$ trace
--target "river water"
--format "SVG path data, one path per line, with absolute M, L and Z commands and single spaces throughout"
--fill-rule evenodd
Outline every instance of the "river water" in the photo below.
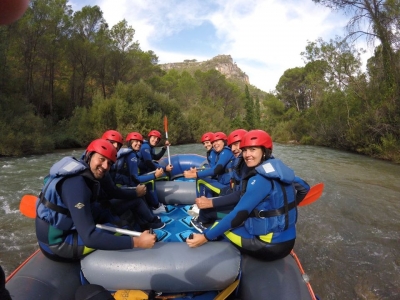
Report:
M 315 293 L 322 299 L 400 299 L 400 166 L 390 163 L 350 153 L 319 147 L 296 145 L 283 145 L 275 144 L 274 155 L 282 160 L 311 185 L 321 182 L 325 182 L 325 190 L 320 199 L 311 205 L 299 208 L 298 230 L 295 250 L 310 280 Z M 70 155 L 78 157 L 82 154 L 82 148 L 37 156 L 30 156 L 19 158 L 0 158 L 0 263 L 5 270 L 7 276 L 37 248 L 33 219 L 28 219 L 19 213 L 19 201 L 24 194 L 38 194 L 44 178 L 52 164 L 64 156 Z M 204 150 L 201 144 L 170 147 L 171 154 L 189 153 L 204 154 Z

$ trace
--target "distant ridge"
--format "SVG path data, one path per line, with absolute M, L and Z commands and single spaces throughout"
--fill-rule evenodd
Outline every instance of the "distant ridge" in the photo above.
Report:
M 248 75 L 239 68 L 233 61 L 232 57 L 229 55 L 218 55 L 211 59 L 203 62 L 199 62 L 195 59 L 189 60 L 185 60 L 182 62 L 162 64 L 158 65 L 164 70 L 167 71 L 173 69 L 182 71 L 186 70 L 190 73 L 195 73 L 193 72 L 197 70 L 206 71 L 213 69 L 217 70 L 227 78 L 233 81 L 237 81 L 243 84 L 250 84 Z

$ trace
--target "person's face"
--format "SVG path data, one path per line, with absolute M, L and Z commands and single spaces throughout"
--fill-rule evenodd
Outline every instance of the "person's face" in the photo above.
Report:
M 134 151 L 139 151 L 141 147 L 142 143 L 142 141 L 136 140 L 132 140 L 131 142 L 131 146 Z
M 231 144 L 231 149 L 235 157 L 238 157 L 242 151 L 241 152 L 240 145 L 240 141 L 238 141 Z
M 115 141 L 109 140 L 110 143 L 114 146 L 117 151 L 119 151 L 122 146 L 123 145 Z
M 104 177 L 107 171 L 108 172 L 111 167 L 112 163 L 109 159 L 102 155 L 96 152 L 92 156 L 90 160 L 90 169 L 96 179 L 100 179 Z
M 219 153 L 220 152 L 221 152 L 224 146 L 224 141 L 222 140 L 217 140 L 213 142 L 213 147 L 215 151 Z
M 204 140 L 203 145 L 207 152 L 208 151 L 212 148 L 212 143 L 209 141 L 205 141 Z
M 243 156 L 244 159 L 246 164 L 249 168 L 258 166 L 261 162 L 263 156 L 263 152 L 261 147 L 257 147 L 255 146 L 253 147 L 247 147 L 242 150 Z
M 155 146 L 159 143 L 160 139 L 158 137 L 154 136 L 150 136 L 149 142 L 151 146 Z

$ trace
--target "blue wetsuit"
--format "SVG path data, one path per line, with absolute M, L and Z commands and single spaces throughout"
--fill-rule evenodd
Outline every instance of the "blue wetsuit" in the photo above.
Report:
M 157 194 L 155 182 L 156 178 L 155 173 L 147 174 L 140 175 L 140 167 L 139 169 L 140 161 L 140 156 L 138 152 L 132 151 L 126 158 L 126 164 L 130 175 L 129 180 L 129 186 L 135 186 L 140 183 L 145 184 L 147 188 L 146 199 L 148 203 L 152 208 L 156 208 L 160 205 Z
M 293 170 L 290 169 L 279 160 L 271 158 L 266 161 L 261 165 L 255 168 L 256 172 L 250 170 L 249 174 L 244 177 L 241 182 L 242 188 L 240 200 L 231 212 L 204 232 L 205 236 L 208 240 L 214 240 L 223 235 L 242 251 L 263 260 L 273 260 L 285 257 L 293 248 L 296 235 L 296 231 L 295 224 L 297 220 L 296 195 L 294 186 L 295 180 L 297 184 L 304 184 L 304 190 L 309 190 L 309 186 L 303 180 L 296 180 Z M 224 197 L 237 197 L 237 193 L 233 193 Z
M 86 163 L 68 157 L 63 159 L 52 167 L 50 171 L 50 178 L 43 189 L 37 205 L 36 232 L 40 248 L 45 255 L 52 259 L 59 260 L 78 260 L 95 249 L 112 250 L 129 249 L 133 247 L 133 241 L 131 237 L 127 236 L 117 236 L 96 228 L 97 219 L 96 221 L 92 214 L 92 205 L 97 199 L 100 188 L 100 184 L 93 176 Z M 74 172 L 70 172 L 69 164 L 75 164 Z
M 155 148 L 150 145 L 148 141 L 144 140 L 142 145 L 140 149 L 139 156 L 141 159 L 141 163 L 139 166 L 141 170 L 145 173 L 153 171 L 157 169 L 158 168 L 163 168 L 165 172 L 165 167 L 160 166 L 155 160 L 159 160 L 165 154 L 166 148 L 163 147 L 159 153 L 155 155 Z
M 230 180 L 232 176 L 234 156 L 230 148 L 224 147 L 219 153 L 215 152 L 216 156 L 215 157 L 214 164 L 210 160 L 210 168 L 203 169 L 197 172 L 197 196 L 205 196 L 210 197 L 214 195 L 212 194 L 220 195 L 222 191 L 226 190 L 229 186 Z

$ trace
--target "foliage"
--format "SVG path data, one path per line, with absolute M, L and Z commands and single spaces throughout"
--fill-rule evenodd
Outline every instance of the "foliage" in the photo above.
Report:
M 307 44 L 301 54 L 305 66 L 294 66 L 283 73 L 273 93 L 266 93 L 246 83 L 247 75 L 238 69 L 235 78 L 227 78 L 215 69 L 234 61 L 229 55 L 221 55 L 203 63 L 190 60 L 180 64 L 177 69 L 161 69 L 154 51 L 143 51 L 135 37 L 135 30 L 123 19 L 110 29 L 99 6 L 86 6 L 74 13 L 66 0 L 32 0 L 26 13 L 18 22 L 0 29 L 0 119 L 2 144 L 0 148 L 0 155 L 18 155 L 49 152 L 56 148 L 84 147 L 93 139 L 100 137 L 105 130 L 116 129 L 125 135 L 133 131 L 141 132 L 145 137 L 152 128 L 164 133 L 163 116 L 168 115 L 168 134 L 172 144 L 199 142 L 200 135 L 208 131 L 222 131 L 229 135 L 231 130 L 260 128 L 269 132 L 275 141 L 318 145 L 347 150 L 400 163 L 400 56 L 399 45 L 400 19 L 399 0 L 382 1 L 371 7 L 372 1 L 313 0 L 334 9 L 345 10 L 350 16 L 347 37 L 326 41 L 320 38 Z M 369 58 L 366 71 L 362 71 L 361 56 L 364 50 L 351 47 L 351 38 L 364 34 L 379 41 L 373 56 Z M 366 20 L 371 26 L 364 32 L 357 27 L 359 20 Z

